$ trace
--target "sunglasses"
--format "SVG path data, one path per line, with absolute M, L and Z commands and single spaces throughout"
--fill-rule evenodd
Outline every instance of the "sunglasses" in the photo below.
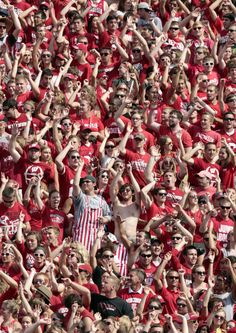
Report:
M 6 26 L 0 26 L 0 28 L 5 29 L 6 29 Z
M 101 56 L 105 56 L 109 55 L 109 53 L 101 53 Z
M 179 277 L 177 276 L 169 276 L 167 277 L 171 280 L 179 280 Z M 178 304 L 177 303 L 177 305 L 178 305 Z
M 132 52 L 135 53 L 141 53 L 141 50 L 139 49 L 133 49 Z
M 193 28 L 193 30 L 201 30 L 203 28 L 201 27 L 197 27 Z
M 170 27 L 170 30 L 176 30 L 176 31 L 180 29 L 177 27 Z
M 217 315 L 213 316 L 217 319 L 221 320 L 225 320 L 226 319 L 222 316 Z
M 158 195 L 161 196 L 167 196 L 167 193 L 159 192 Z
M 102 257 L 105 259 L 110 259 L 114 258 L 114 255 L 103 255 Z
M 41 254 L 35 253 L 34 256 L 37 257 L 44 257 L 45 255 L 46 254 Z
M 117 94 L 115 97 L 120 98 L 124 98 L 126 96 L 124 95 Z
M 10 204 L 14 202 L 14 198 L 13 200 L 5 200 L 3 197 L 3 201 L 6 203 L 9 203 Z
M 141 257 L 146 258 L 151 258 L 152 256 L 152 254 L 141 254 Z
M 204 66 L 210 66 L 214 65 L 214 63 L 205 63 Z
M 119 191 L 122 193 L 125 192 L 130 192 L 132 190 L 128 188 L 126 188 Z
M 79 161 L 80 157 L 81 156 L 77 156 L 73 155 L 72 157 L 71 155 L 71 159 L 78 159 Z
M 116 147 L 112 145 L 111 145 L 106 145 L 105 148 L 108 149 L 112 149 Z
M 108 178 L 108 175 L 102 175 L 101 178 Z
M 195 273 L 202 276 L 207 274 L 205 273 L 207 272 L 200 271 L 196 271 Z
M 223 209 L 230 209 L 232 207 L 228 206 L 220 206 L 222 210 Z
M 44 284 L 45 282 L 45 281 L 41 279 L 37 279 L 33 282 L 35 283 L 38 284 L 36 283 Z
M 149 305 L 148 309 L 151 310 L 160 310 L 161 308 L 159 306 Z
M 172 240 L 181 240 L 183 238 L 181 237 L 174 236 L 173 238 L 172 236 Z
M 43 54 L 42 56 L 43 58 L 47 57 L 51 57 L 51 55 L 49 54 Z
M 2 253 L 2 256 L 10 256 L 10 253 Z
M 72 123 L 64 123 L 61 125 L 66 126 L 72 126 Z
M 225 118 L 224 121 L 230 121 L 230 122 L 235 120 L 233 119 L 235 118 Z
M 227 30 L 230 32 L 235 32 L 236 30 L 232 29 Z
M 188 306 L 187 305 L 183 303 L 177 303 L 177 306 L 181 308 Z

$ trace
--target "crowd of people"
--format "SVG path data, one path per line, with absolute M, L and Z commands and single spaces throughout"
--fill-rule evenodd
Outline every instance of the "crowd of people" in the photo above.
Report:
M 236 2 L 232 0 L 150 0 L 146 2 L 132 0 L 0 0 L 0 254 L 0 333 L 7 333 L 180 333 L 236 333 L 236 65 Z

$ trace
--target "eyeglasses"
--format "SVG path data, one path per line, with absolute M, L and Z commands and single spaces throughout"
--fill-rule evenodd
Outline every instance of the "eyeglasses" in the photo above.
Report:
M 71 157 L 71 159 L 78 159 L 79 161 L 80 157 L 81 156 L 77 156 L 73 155 L 69 157 Z
M 141 254 L 141 257 L 145 258 L 149 258 L 152 257 L 152 254 Z
M 203 28 L 201 27 L 197 27 L 193 28 L 193 30 L 201 30 Z
M 172 240 L 181 240 L 182 238 L 183 237 L 174 236 L 173 235 Z
M 105 56 L 109 55 L 109 53 L 101 53 L 101 56 Z
M 176 303 L 178 307 L 186 307 L 187 305 L 183 303 Z
M 126 188 L 119 191 L 122 193 L 125 192 L 130 192 L 132 190 L 130 188 Z
M 6 26 L 0 25 L 0 28 L 5 29 L 6 29 Z
M 41 254 L 35 253 L 34 256 L 37 257 L 44 257 L 45 255 L 46 254 Z
M 219 320 L 224 320 L 226 319 L 222 316 L 216 315 L 214 317 Z
M 10 253 L 2 253 L 2 256 L 10 256 Z
M 149 305 L 148 308 L 150 310 L 160 310 L 161 308 L 159 306 Z
M 207 78 L 206 80 L 202 80 L 203 84 L 204 83 L 210 82 L 209 81 Z
M 203 54 L 205 52 L 201 51 L 198 51 L 195 53 L 199 54 Z
M 223 209 L 230 209 L 232 207 L 228 206 L 220 206 L 222 210 Z
M 173 279 L 178 280 L 179 280 L 179 277 L 177 276 L 169 276 L 167 277 L 171 280 L 175 280 Z
M 39 283 L 40 284 L 44 284 L 45 282 L 46 281 L 41 279 L 37 279 L 33 282 L 37 284 Z
M 214 63 L 205 63 L 204 66 L 210 66 L 214 65 Z
M 49 54 L 43 54 L 42 57 L 51 57 L 51 55 Z
M 229 122 L 236 120 L 233 118 L 225 118 L 222 120 L 227 121 L 231 121 Z
M 167 193 L 159 192 L 158 195 L 161 196 L 167 196 Z
M 108 175 L 105 175 L 105 174 L 100 177 L 102 178 L 108 178 Z
M 103 255 L 102 257 L 105 259 L 110 259 L 114 258 L 114 255 Z
M 170 30 L 179 30 L 179 28 L 177 27 L 170 27 Z
M 141 53 L 141 50 L 139 49 L 133 49 L 132 52 L 135 53 Z
M 111 145 L 106 145 L 105 148 L 108 149 L 112 149 L 116 147 L 112 145 Z
M 235 32 L 236 30 L 232 29 L 227 30 L 230 32 Z
M 195 273 L 202 276 L 207 274 L 205 273 L 207 272 L 200 271 L 196 271 Z

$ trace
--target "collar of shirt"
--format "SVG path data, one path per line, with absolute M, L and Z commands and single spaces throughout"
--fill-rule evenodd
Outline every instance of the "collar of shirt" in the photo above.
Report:
M 143 286 L 141 286 L 139 290 L 135 291 L 130 287 L 129 288 L 128 292 L 129 294 L 134 293 L 142 294 L 143 290 Z

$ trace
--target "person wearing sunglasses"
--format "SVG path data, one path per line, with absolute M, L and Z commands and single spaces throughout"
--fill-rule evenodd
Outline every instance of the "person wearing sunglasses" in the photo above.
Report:
M 147 248 L 140 251 L 138 259 L 135 264 L 135 267 L 139 269 L 143 269 L 146 275 L 145 282 L 145 284 L 149 286 L 153 286 L 154 284 L 153 278 L 157 268 L 156 267 L 153 263 L 152 260 L 152 254 L 151 247 L 145 247 Z
M 210 314 L 207 320 L 207 323 L 210 328 L 212 332 L 217 332 L 217 330 L 221 330 L 221 331 L 225 329 L 226 331 L 226 314 L 224 310 L 223 309 L 219 309 L 221 310 L 214 311 Z
M 204 266 L 198 264 L 194 266 L 192 270 L 192 283 L 191 287 L 194 295 L 202 290 L 207 290 L 208 288 L 208 284 L 205 282 L 206 278 L 206 271 Z

